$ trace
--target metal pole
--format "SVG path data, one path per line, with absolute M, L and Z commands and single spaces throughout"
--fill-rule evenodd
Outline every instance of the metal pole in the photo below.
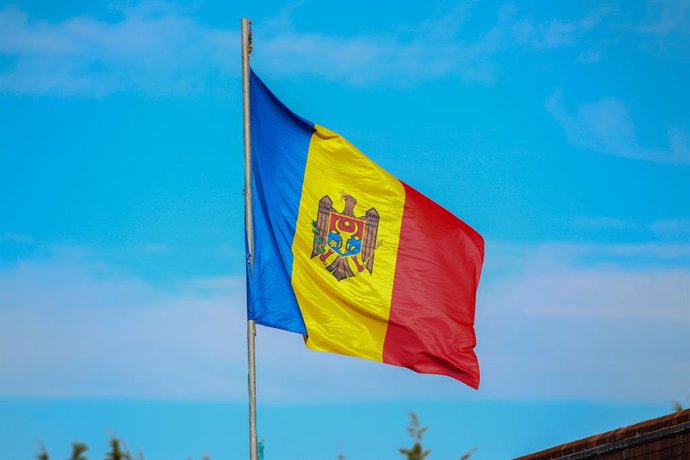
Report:
M 253 271 L 253 258 L 254 251 L 252 209 L 251 145 L 250 94 L 249 76 L 250 72 L 250 54 L 252 50 L 251 29 L 251 19 L 241 18 L 242 68 L 243 117 L 244 151 L 244 170 L 245 226 L 248 252 L 247 259 L 250 275 Z M 255 347 L 255 340 L 256 332 L 255 321 L 247 319 L 247 328 L 248 372 L 249 420 L 249 444 L 250 460 L 257 460 L 256 396 Z

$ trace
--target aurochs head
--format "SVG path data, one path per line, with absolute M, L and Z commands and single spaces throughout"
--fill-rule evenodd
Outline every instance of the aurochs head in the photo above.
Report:
M 342 215 L 337 213 L 331 213 L 330 223 L 327 244 L 332 250 L 342 257 L 354 256 L 361 252 L 362 238 L 365 224 L 364 220 Z

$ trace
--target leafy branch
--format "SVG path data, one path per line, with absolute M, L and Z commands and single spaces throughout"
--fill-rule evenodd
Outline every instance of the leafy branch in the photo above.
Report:
M 325 243 L 322 236 L 321 237 L 321 232 L 318 226 L 318 222 L 314 219 L 312 222 L 312 232 L 315 236 L 315 242 L 317 247 L 317 251 L 319 254 L 323 254 L 326 252 Z

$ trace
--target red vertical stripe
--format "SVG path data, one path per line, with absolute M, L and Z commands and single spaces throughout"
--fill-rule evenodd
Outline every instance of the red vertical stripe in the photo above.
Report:
M 410 368 L 418 372 L 447 375 L 467 384 L 476 389 L 479 385 L 479 366 L 473 349 L 475 345 L 474 321 L 476 294 L 483 260 L 484 248 L 483 238 L 469 226 L 440 206 L 407 185 L 403 183 L 406 195 L 391 304 L 390 317 L 383 350 L 383 362 Z

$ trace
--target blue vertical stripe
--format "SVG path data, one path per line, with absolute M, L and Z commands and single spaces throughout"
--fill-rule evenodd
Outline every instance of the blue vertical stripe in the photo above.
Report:
M 291 285 L 291 276 L 293 261 L 292 246 L 296 225 L 309 146 L 314 129 L 314 125 L 291 112 L 266 86 L 251 70 L 250 81 L 252 155 L 254 247 L 254 263 L 253 274 L 248 266 L 248 317 L 263 325 L 298 333 L 306 334 L 306 328 Z

